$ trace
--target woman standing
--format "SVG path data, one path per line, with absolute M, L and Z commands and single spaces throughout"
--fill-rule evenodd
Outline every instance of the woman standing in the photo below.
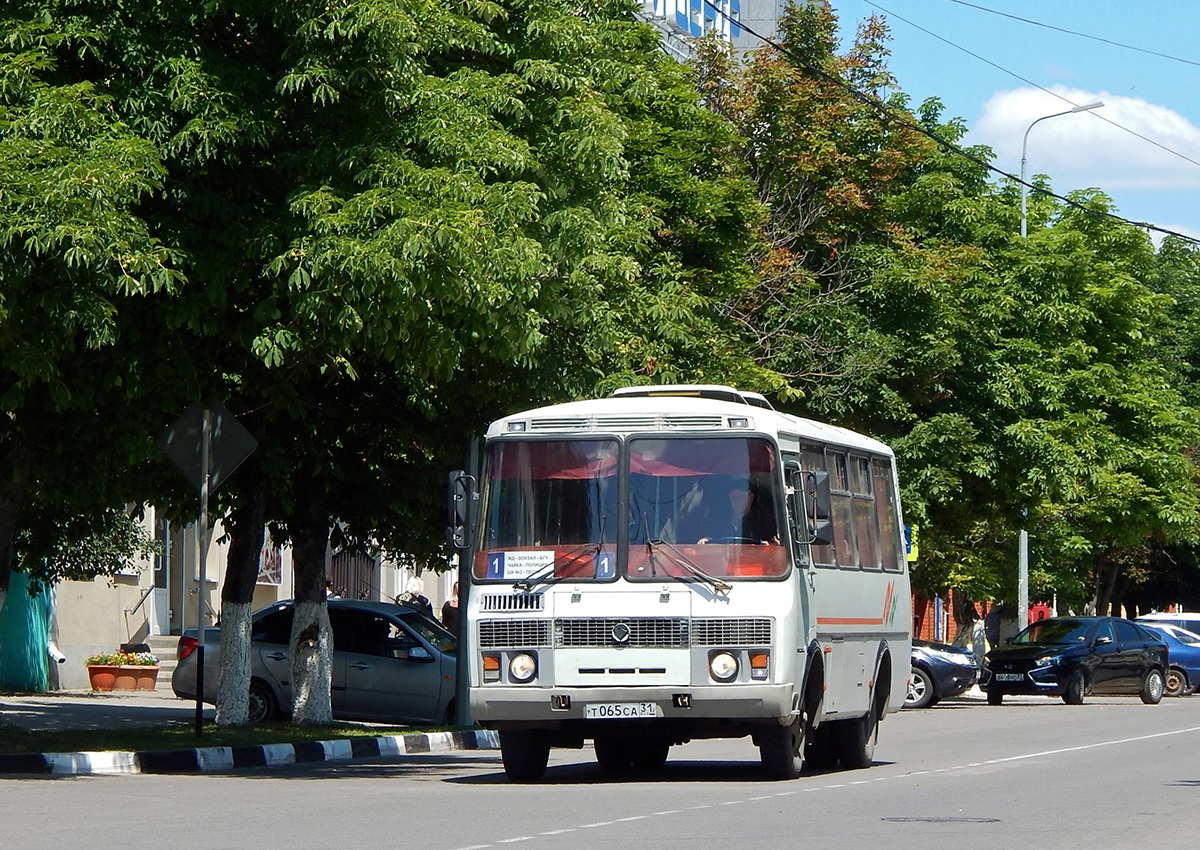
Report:
M 451 598 L 444 603 L 441 610 L 441 619 L 444 626 L 449 631 L 457 638 L 459 635 L 460 614 L 459 609 L 459 583 L 456 581 L 453 586 Z

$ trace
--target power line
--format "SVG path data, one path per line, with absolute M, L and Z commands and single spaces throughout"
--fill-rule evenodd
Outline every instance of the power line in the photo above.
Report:
M 965 0 L 949 0 L 949 2 L 968 7 L 992 14 L 1035 26 L 1057 31 L 1066 34 L 1107 44 L 1125 49 L 1142 53 L 1194 66 L 1200 67 L 1200 62 L 1195 61 L 1123 43 L 1101 37 L 1075 31 L 1040 22 L 970 3 Z
M 1024 83 L 1074 106 L 1066 97 L 1025 78 L 971 51 L 966 48 L 935 33 L 904 17 L 885 8 L 870 0 L 863 0 L 866 4 L 883 12 L 889 16 L 901 21 L 918 30 Z M 1108 118 L 1100 113 L 1092 113 L 1095 119 L 1103 121 L 1113 127 L 1129 134 L 1189 163 L 1200 167 L 1200 162 L 1184 154 L 1166 146 Z M 960 2 L 960 0 L 950 0 L 950 2 Z
M 1110 212 L 1099 212 L 1071 199 L 1023 180 L 1019 177 L 1003 170 L 965 150 L 930 130 L 912 121 L 871 96 L 859 91 L 838 77 L 811 64 L 799 55 L 770 38 L 759 33 L 742 21 L 735 21 L 722 9 L 709 0 L 703 0 L 704 4 L 749 34 L 793 60 L 798 66 L 842 89 L 855 99 L 877 111 L 887 120 L 925 136 L 944 149 L 1033 191 L 1053 198 L 1094 218 L 1100 216 L 1142 229 L 1172 236 L 1193 244 L 1200 245 L 1200 239 L 1146 222 L 1138 222 Z

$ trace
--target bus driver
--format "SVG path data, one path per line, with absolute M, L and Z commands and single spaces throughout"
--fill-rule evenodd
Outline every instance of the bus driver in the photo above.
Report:
M 735 479 L 729 484 L 724 500 L 718 494 L 705 517 L 704 524 L 707 533 L 698 540 L 698 544 L 717 543 L 778 543 L 776 524 L 770 506 L 761 503 L 757 492 L 750 487 L 746 481 Z

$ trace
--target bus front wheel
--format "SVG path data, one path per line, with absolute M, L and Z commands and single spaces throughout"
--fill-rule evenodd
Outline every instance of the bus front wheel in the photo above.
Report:
M 801 771 L 804 747 L 804 722 L 798 718 L 794 718 L 788 725 L 768 724 L 760 730 L 758 736 L 761 763 L 769 779 L 788 780 L 799 778 Z
M 547 768 L 550 746 L 544 735 L 538 730 L 519 730 L 500 730 L 499 734 L 502 759 L 506 775 L 513 782 L 524 783 L 541 781 Z

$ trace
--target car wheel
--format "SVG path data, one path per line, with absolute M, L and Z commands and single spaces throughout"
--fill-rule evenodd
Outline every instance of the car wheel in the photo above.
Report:
M 1171 697 L 1176 697 L 1184 695 L 1190 692 L 1187 683 L 1186 674 L 1180 669 L 1172 666 L 1168 671 L 1164 683 L 1164 696 Z
M 987 701 L 989 705 L 998 706 L 1003 704 L 1003 694 L 998 691 L 992 690 L 987 691 Z
M 1063 701 L 1067 704 L 1074 705 L 1083 705 L 1086 692 L 1086 681 L 1084 673 L 1082 669 L 1075 669 L 1070 675 L 1065 689 L 1062 696 Z
M 912 667 L 904 704 L 904 708 L 924 708 L 932 704 L 934 700 L 934 684 L 929 674 L 923 669 L 914 665 Z
M 276 699 L 269 686 L 260 680 L 252 679 L 249 686 L 248 703 L 248 719 L 250 724 L 255 725 L 274 720 L 278 715 L 278 707 Z
M 1152 669 L 1146 674 L 1140 694 L 1141 700 L 1146 704 L 1156 704 L 1160 702 L 1164 693 L 1164 677 L 1162 672 L 1157 669 Z

